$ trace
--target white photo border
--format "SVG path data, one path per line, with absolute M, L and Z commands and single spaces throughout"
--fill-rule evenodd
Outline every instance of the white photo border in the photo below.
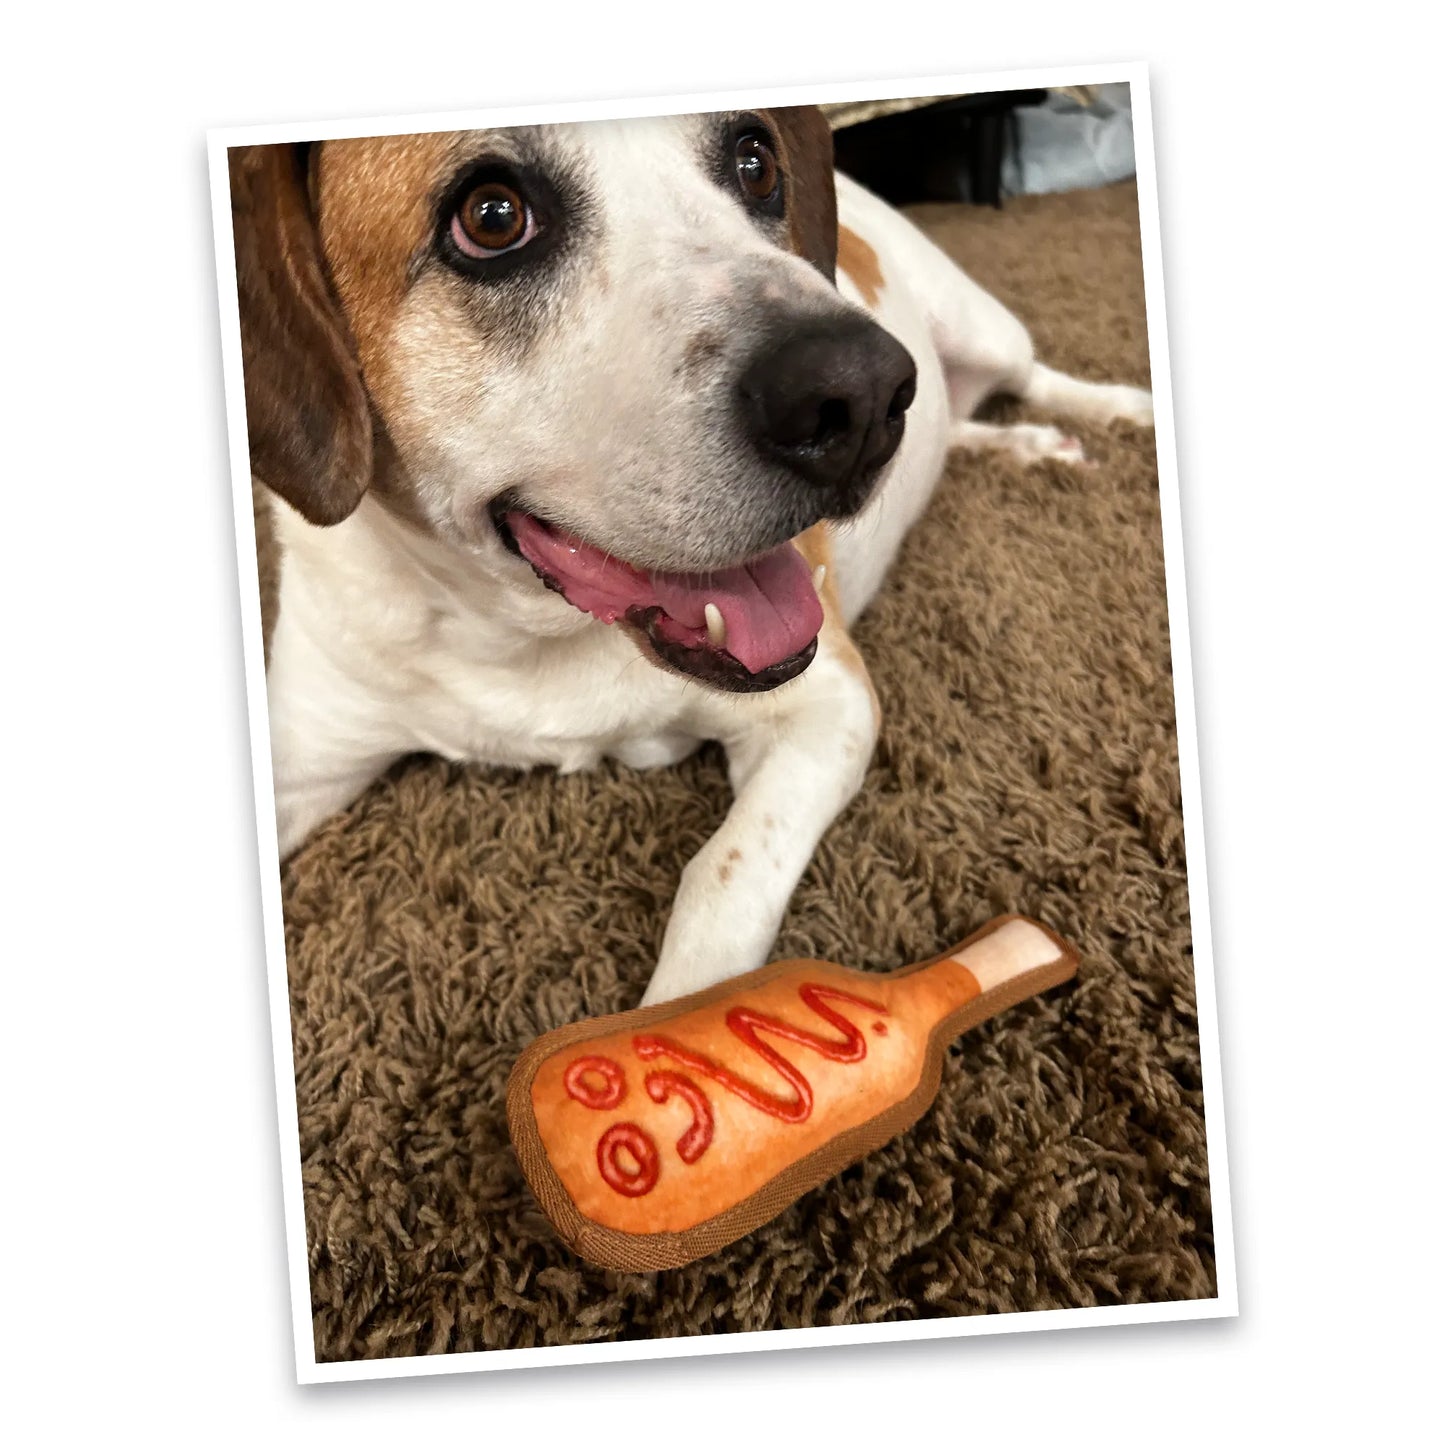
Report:
M 293 1334 L 298 1384 L 698 1355 L 1237 1316 L 1238 1304 L 1208 893 L 1158 203 L 1158 182 L 1147 64 L 1125 63 L 866 82 L 827 83 L 615 100 L 538 104 L 394 117 L 228 127 L 207 132 L 227 424 L 234 507 L 246 691 L 250 733 Z M 889 99 L 1121 82 L 1131 87 L 1141 239 L 1186 856 L 1218 1295 L 1206 1300 L 1048 1310 L 930 1320 L 844 1325 L 328 1363 L 316 1361 L 303 1207 L 300 1144 L 270 748 L 261 611 L 242 371 L 240 326 L 227 160 L 230 146 L 705 112 L 715 110 Z

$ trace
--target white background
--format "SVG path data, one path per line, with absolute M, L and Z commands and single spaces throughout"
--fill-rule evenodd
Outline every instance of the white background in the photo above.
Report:
M 1427 1328 L 1438 1313 L 1438 737 L 1441 442 L 1436 119 L 1425 42 L 1400 7 L 1373 5 L 1338 35 L 1322 10 L 1253 6 L 936 6 L 891 0 L 886 5 L 425 7 L 65 8 L 58 20 L 9 22 L 5 89 L 3 574 L 8 742 L 4 1072 L 8 1092 L 3 1291 L 8 1413 L 31 1417 L 19 1439 L 134 1432 L 148 1439 L 395 1440 L 400 1433 L 721 1439 L 730 1431 L 1128 1439 L 1287 1429 L 1414 1437 L 1393 1415 L 1425 1408 Z M 316 1387 L 293 1379 L 204 143 L 207 126 L 1143 59 L 1151 71 L 1241 1306 L 1241 1319 Z

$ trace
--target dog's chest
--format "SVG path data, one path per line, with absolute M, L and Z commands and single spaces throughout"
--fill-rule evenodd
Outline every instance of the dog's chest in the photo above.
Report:
M 406 699 L 407 724 L 418 746 L 452 759 L 521 767 L 552 765 L 566 772 L 592 767 L 611 756 L 634 766 L 663 765 L 686 755 L 698 742 L 685 715 L 683 686 L 649 664 L 625 636 L 593 624 L 568 637 L 540 639 L 500 660 L 489 655 L 464 617 L 441 618 L 431 645 L 414 669 L 423 686 Z

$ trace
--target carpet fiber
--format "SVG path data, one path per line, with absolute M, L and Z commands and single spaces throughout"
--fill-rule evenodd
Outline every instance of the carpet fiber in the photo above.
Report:
M 1079 427 L 1093 468 L 958 455 L 878 601 L 854 631 L 884 706 L 884 731 L 864 791 L 827 835 L 789 910 L 774 956 L 812 955 L 879 970 L 927 957 L 1004 910 L 1036 915 L 1076 943 L 1083 960 L 1076 982 L 1009 1011 L 951 1047 L 938 1102 L 912 1130 L 717 1255 L 675 1272 L 628 1276 L 582 1266 L 557 1240 L 526 1189 L 506 1136 L 503 1092 L 514 1058 L 538 1033 L 580 1017 L 634 1007 L 648 978 L 683 863 L 717 825 L 729 802 L 720 752 L 711 747 L 669 773 L 513 774 L 411 758 L 323 830 L 282 870 L 315 1336 L 321 1361 L 1197 1298 L 1216 1293 L 1153 433 Z M 1031 327 L 1041 360 L 1095 379 L 1149 383 L 1137 206 L 1132 184 L 1083 194 L 1014 200 L 1003 213 L 949 206 L 917 207 L 914 218 Z

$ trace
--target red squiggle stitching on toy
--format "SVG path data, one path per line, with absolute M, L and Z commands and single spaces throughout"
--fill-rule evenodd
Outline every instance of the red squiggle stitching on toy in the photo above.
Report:
M 779 1073 L 795 1092 L 791 1100 L 764 1091 L 717 1062 L 662 1035 L 644 1034 L 633 1037 L 634 1052 L 644 1060 L 666 1056 L 716 1081 L 754 1107 L 785 1122 L 800 1123 L 810 1116 L 813 1104 L 812 1089 L 803 1073 L 757 1035 L 765 1033 L 802 1045 L 836 1062 L 858 1062 L 866 1056 L 867 1046 L 862 1030 L 821 1000 L 828 999 L 847 1001 L 882 1014 L 889 1013 L 885 1006 L 850 993 L 809 982 L 799 987 L 799 996 L 807 1006 L 838 1029 L 843 1037 L 835 1041 L 744 1006 L 735 1007 L 726 1014 L 727 1027 Z
M 646 1091 L 655 1102 L 664 1103 L 675 1094 L 684 1099 L 692 1109 L 693 1121 L 677 1142 L 677 1152 L 685 1163 L 693 1163 L 702 1156 L 712 1141 L 714 1130 L 714 1118 L 710 1104 L 701 1089 L 682 1074 L 668 1070 L 648 1072 L 645 1082 Z

